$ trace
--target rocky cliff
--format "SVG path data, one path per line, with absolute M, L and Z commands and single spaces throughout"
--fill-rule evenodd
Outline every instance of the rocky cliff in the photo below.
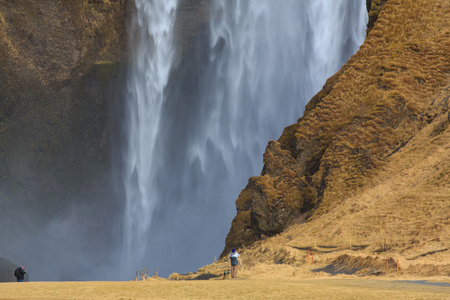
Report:
M 114 111 L 118 101 L 116 86 L 120 80 L 123 62 L 127 60 L 127 25 L 131 7 L 128 0 L 35 1 L 23 0 L 0 0 L 0 221 L 1 255 L 13 261 L 28 264 L 39 262 L 43 265 L 51 263 L 61 265 L 69 262 L 57 258 L 58 254 L 88 251 L 92 253 L 104 253 L 114 240 L 115 228 L 103 221 L 107 217 L 117 217 L 119 213 L 111 185 L 111 153 L 117 133 Z M 70 278 L 77 271 L 73 267 L 50 270 L 50 274 L 67 270 L 60 278 Z M 90 243 L 82 245 L 89 236 Z M 44 242 L 53 246 L 42 246 Z M 100 256 L 93 260 L 101 261 Z
M 1 0 L 0 5 L 0 171 L 2 196 L 0 209 L 4 212 L 14 209 L 32 210 L 35 216 L 44 211 L 50 214 L 59 207 L 63 198 L 72 197 L 79 191 L 100 185 L 100 174 L 105 173 L 109 166 L 112 130 L 111 113 L 114 102 L 114 81 L 118 76 L 121 62 L 127 57 L 127 23 L 129 4 L 127 0 L 40 1 L 14 0 Z M 43 206 L 49 209 L 36 209 Z
M 282 240 L 291 249 L 311 249 L 321 243 L 324 247 L 354 249 L 357 243 L 369 254 L 384 252 L 405 255 L 414 249 L 423 254 L 426 248 L 445 251 L 448 255 L 450 202 L 450 134 L 449 130 L 450 64 L 450 25 L 449 21 L 450 5 L 449 1 L 420 1 L 368 1 L 370 20 L 367 37 L 360 49 L 335 75 L 328 79 L 323 88 L 307 105 L 303 116 L 294 124 L 286 128 L 278 141 L 270 141 L 264 154 L 264 167 L 260 176 L 250 178 L 248 184 L 236 201 L 237 214 L 232 223 L 222 256 L 226 256 L 232 248 L 257 247 L 247 253 L 256 262 L 269 251 L 256 246 L 269 237 Z

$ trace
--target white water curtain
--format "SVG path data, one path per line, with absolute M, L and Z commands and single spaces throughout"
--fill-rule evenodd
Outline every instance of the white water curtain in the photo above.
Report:
M 196 85 L 186 90 L 167 91 L 168 86 L 174 90 L 187 86 L 171 75 L 174 55 L 173 35 L 178 1 L 160 0 L 145 1 L 136 0 L 137 12 L 131 38 L 133 59 L 128 80 L 128 106 L 126 110 L 127 145 L 124 154 L 123 183 L 125 193 L 124 240 L 125 263 L 133 270 L 140 266 L 151 265 L 159 267 L 162 274 L 190 271 L 210 262 L 220 254 L 235 211 L 235 200 L 250 176 L 259 175 L 262 168 L 262 155 L 269 139 L 276 139 L 281 135 L 283 128 L 293 123 L 302 115 L 304 106 L 322 86 L 357 50 L 364 40 L 367 15 L 364 0 L 210 0 L 211 13 L 208 55 L 197 62 Z M 196 96 L 191 99 L 186 95 L 193 90 Z M 185 67 L 179 64 L 178 72 Z
M 154 1 L 142 0 L 136 0 L 136 13 L 131 34 L 131 70 L 127 84 L 128 93 L 127 112 L 127 147 L 124 154 L 123 182 L 126 201 L 124 227 L 124 264 L 131 264 L 136 260 L 143 260 L 145 255 L 147 235 L 151 224 L 153 211 L 157 201 L 157 191 L 154 187 L 156 173 L 152 172 L 154 163 L 157 158 L 153 155 L 161 117 L 161 110 L 164 100 L 164 90 L 168 82 L 174 54 L 173 43 L 173 30 L 176 14 L 177 0 Z

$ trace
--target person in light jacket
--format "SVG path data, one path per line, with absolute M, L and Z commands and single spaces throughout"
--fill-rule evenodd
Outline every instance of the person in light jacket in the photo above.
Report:
M 237 250 L 233 249 L 232 250 L 230 254 L 231 266 L 231 278 L 235 278 L 237 277 L 238 267 L 238 262 L 239 264 L 238 258 L 240 255 L 235 251 Z

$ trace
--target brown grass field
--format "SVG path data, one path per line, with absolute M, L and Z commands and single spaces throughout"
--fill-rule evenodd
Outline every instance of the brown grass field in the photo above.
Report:
M 115 299 L 119 300 L 138 299 L 450 299 L 450 286 L 440 286 L 426 285 L 403 281 L 360 279 L 308 279 L 304 280 L 294 279 L 252 279 L 238 278 L 231 280 L 183 281 L 173 281 L 165 279 L 152 279 L 144 281 L 116 282 L 38 282 L 14 283 L 0 283 L 0 300 L 16 300 L 20 299 L 41 300 L 64 299 Z

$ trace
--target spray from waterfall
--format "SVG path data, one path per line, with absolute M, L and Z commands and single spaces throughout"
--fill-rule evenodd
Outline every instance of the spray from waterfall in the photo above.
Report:
M 204 50 L 201 42 L 189 52 L 182 53 L 175 77 L 171 72 L 174 55 L 173 35 L 176 16 L 179 12 L 176 1 L 160 0 L 146 1 L 136 0 L 137 13 L 132 38 L 133 60 L 128 83 L 129 97 L 127 111 L 128 140 L 124 160 L 123 180 L 126 198 L 124 229 L 124 251 L 127 263 L 136 268 L 155 263 L 163 276 L 171 273 L 192 271 L 212 261 L 223 249 L 225 237 L 235 214 L 235 200 L 250 176 L 258 175 L 262 168 L 262 155 L 269 139 L 278 139 L 285 127 L 295 122 L 302 114 L 304 106 L 332 74 L 336 72 L 357 50 L 364 40 L 367 17 L 364 0 L 282 0 L 249 0 L 245 1 L 211 0 L 209 4 L 211 9 L 208 34 L 202 37 L 208 41 Z

